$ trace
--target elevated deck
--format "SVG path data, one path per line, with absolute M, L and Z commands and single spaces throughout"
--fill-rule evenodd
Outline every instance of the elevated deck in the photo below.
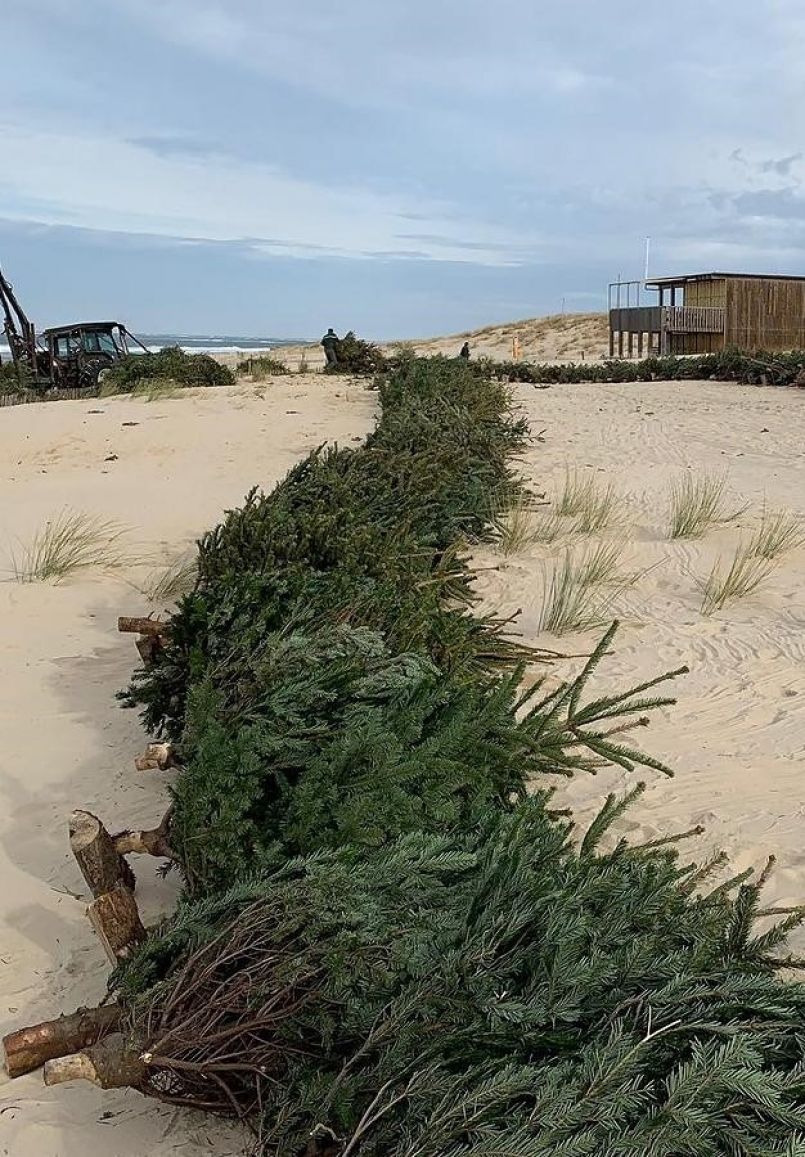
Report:
M 610 355 L 615 356 L 617 346 L 617 355 L 633 357 L 636 343 L 638 357 L 643 356 L 644 342 L 649 353 L 673 353 L 674 337 L 689 335 L 710 335 L 720 338 L 725 332 L 726 312 L 724 308 L 694 306 L 659 306 L 640 306 L 611 309 L 609 315 L 610 341 Z

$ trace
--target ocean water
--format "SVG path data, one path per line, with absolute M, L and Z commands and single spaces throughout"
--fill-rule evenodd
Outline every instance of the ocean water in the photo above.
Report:
M 222 335 L 148 334 L 139 334 L 136 335 L 151 352 L 156 352 L 167 346 L 179 346 L 189 353 L 245 353 L 258 351 L 264 352 L 284 346 L 300 344 L 305 344 L 304 340 Z M 0 357 L 4 362 L 10 358 L 10 350 L 4 342 L 0 341 Z M 133 344 L 133 352 L 138 352 L 138 347 Z

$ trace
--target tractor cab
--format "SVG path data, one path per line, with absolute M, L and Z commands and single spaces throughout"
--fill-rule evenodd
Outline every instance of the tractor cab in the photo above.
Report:
M 49 377 L 51 386 L 58 389 L 95 387 L 107 369 L 129 353 L 129 333 L 121 323 L 109 321 L 76 324 L 51 328 L 42 332 L 37 346 L 37 365 L 39 376 Z
M 86 322 L 50 328 L 37 337 L 35 328 L 18 302 L 12 286 L 0 271 L 0 321 L 20 383 L 42 390 L 92 389 L 96 387 L 110 367 L 133 351 L 133 345 L 147 353 L 147 348 L 118 321 Z

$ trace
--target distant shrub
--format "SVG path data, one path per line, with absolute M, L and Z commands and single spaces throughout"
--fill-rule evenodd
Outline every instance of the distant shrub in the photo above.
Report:
M 128 355 L 110 368 L 104 375 L 104 387 L 126 392 L 148 379 L 172 380 L 182 386 L 214 386 L 234 384 L 236 378 L 230 369 L 207 354 L 188 354 L 179 347 L 171 346 L 154 353 Z
M 237 374 L 250 375 L 255 378 L 289 374 L 289 370 L 285 363 L 278 359 L 269 355 L 260 355 L 241 360 L 237 365 Z
M 0 394 L 21 393 L 34 387 L 33 378 L 27 367 L 18 365 L 11 361 L 0 364 Z

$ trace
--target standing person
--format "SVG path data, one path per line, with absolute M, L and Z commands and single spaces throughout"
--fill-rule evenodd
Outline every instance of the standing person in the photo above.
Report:
M 459 356 L 466 361 L 468 361 L 470 357 L 470 349 L 469 344 L 466 340 L 461 348 Z
M 339 340 L 333 328 L 328 328 L 327 332 L 320 342 L 323 347 L 325 352 L 326 362 L 325 369 L 336 368 L 338 364 L 336 349 Z

